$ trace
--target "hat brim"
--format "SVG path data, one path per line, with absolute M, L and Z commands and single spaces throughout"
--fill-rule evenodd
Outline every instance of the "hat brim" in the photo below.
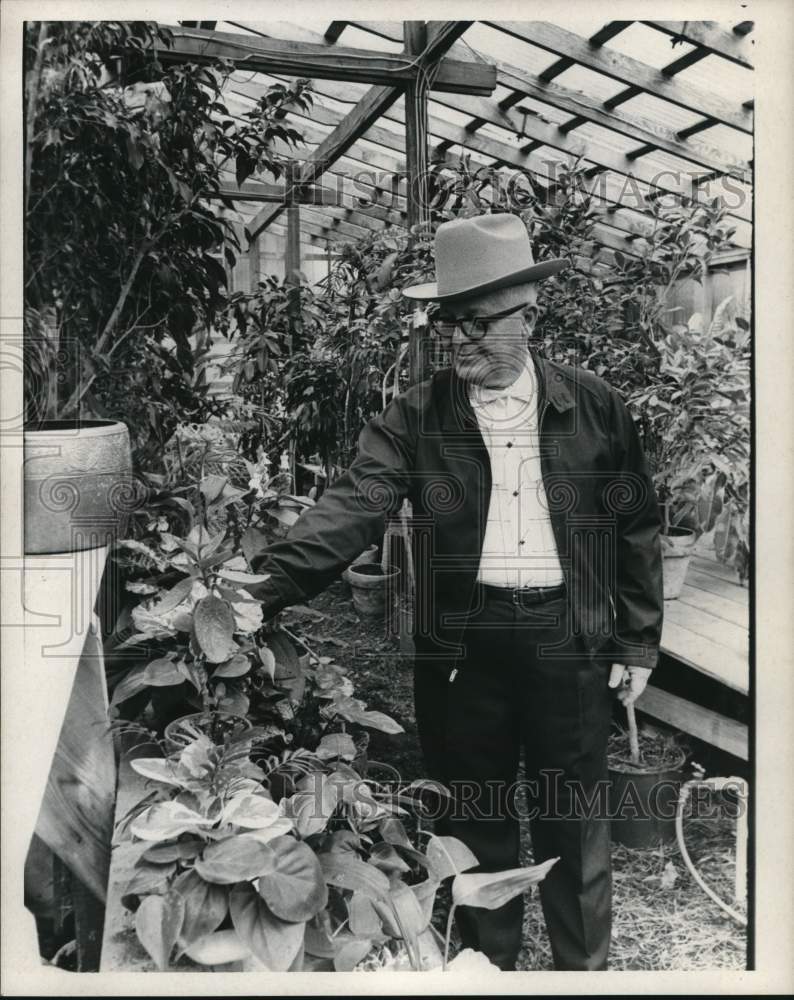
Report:
M 569 261 L 563 257 L 542 261 L 496 279 L 450 293 L 439 295 L 437 282 L 429 282 L 415 285 L 402 289 L 402 295 L 410 299 L 422 301 L 454 301 L 506 287 L 542 280 L 555 274 L 569 266 Z

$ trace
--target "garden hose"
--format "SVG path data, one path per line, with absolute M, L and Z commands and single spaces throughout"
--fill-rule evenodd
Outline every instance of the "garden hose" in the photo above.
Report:
M 742 779 L 731 778 L 694 779 L 684 783 L 680 790 L 675 821 L 676 834 L 678 846 L 686 866 L 695 881 L 709 898 L 710 898 L 742 926 L 748 925 L 746 917 L 730 906 L 705 882 L 692 861 L 685 844 L 683 832 L 683 813 L 691 791 L 696 787 L 706 787 L 714 791 L 740 787 L 740 797 L 745 799 L 747 792 L 747 784 Z M 739 852 L 743 847 L 737 835 L 737 867 L 740 863 Z M 741 812 L 737 821 L 742 822 Z

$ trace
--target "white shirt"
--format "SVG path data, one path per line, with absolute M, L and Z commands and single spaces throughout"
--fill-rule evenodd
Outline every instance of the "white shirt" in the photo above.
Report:
M 491 389 L 470 385 L 469 398 L 490 457 L 492 484 L 486 528 L 478 575 L 478 582 L 501 587 L 553 587 L 564 581 L 550 518 L 541 469 L 537 379 L 531 359 L 518 379 L 506 389 Z

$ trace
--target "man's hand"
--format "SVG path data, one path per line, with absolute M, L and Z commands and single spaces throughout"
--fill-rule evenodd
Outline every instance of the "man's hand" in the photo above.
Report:
M 619 663 L 614 663 L 611 668 L 609 683 L 609 688 L 618 688 L 617 697 L 624 706 L 634 703 L 645 688 L 651 673 L 651 669 L 637 666 L 629 666 Z

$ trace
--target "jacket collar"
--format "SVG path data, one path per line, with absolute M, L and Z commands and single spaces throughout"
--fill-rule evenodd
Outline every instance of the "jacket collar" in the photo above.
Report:
M 561 366 L 540 357 L 535 352 L 530 351 L 538 380 L 539 397 L 541 408 L 547 400 L 560 413 L 565 412 L 575 407 L 576 401 L 567 377 L 563 374 Z M 444 408 L 443 425 L 446 430 L 478 430 L 477 420 L 469 399 L 468 383 L 460 379 L 452 367 L 449 371 L 449 405 Z

